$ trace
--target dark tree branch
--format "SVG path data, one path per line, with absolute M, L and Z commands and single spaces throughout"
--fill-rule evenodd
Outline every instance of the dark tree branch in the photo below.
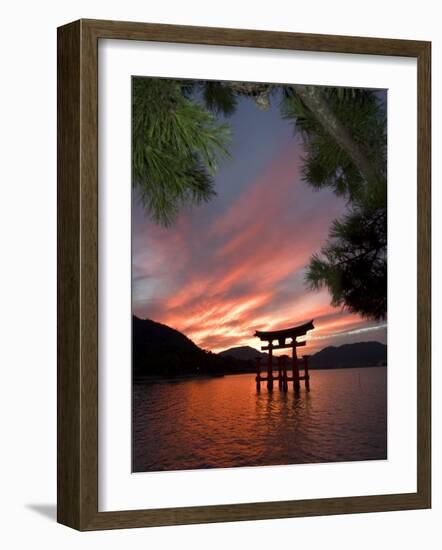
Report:
M 259 108 L 263 110 L 268 110 L 270 106 L 270 93 L 274 85 L 269 84 L 249 82 L 231 82 L 230 85 L 231 89 L 236 93 L 240 95 L 247 96 L 253 98 Z
M 347 128 L 341 122 L 332 111 L 322 95 L 321 91 L 315 86 L 299 85 L 294 85 L 293 88 L 301 98 L 313 115 L 321 125 L 347 154 L 352 160 L 363 178 L 368 182 L 374 182 L 379 179 L 370 162 L 361 148 L 354 140 Z

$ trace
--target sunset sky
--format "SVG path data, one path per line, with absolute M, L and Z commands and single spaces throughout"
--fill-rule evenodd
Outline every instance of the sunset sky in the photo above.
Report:
M 249 345 L 259 349 L 259 340 L 253 336 L 255 330 L 269 330 L 289 327 L 313 319 L 316 329 L 308 334 L 306 352 L 313 353 L 329 345 L 371 340 L 386 342 L 386 323 L 367 321 L 331 306 L 327 290 L 316 292 L 307 290 L 304 281 L 305 270 L 312 254 L 318 251 L 325 242 L 331 222 L 345 211 L 345 202 L 328 190 L 315 191 L 301 180 L 303 148 L 300 139 L 294 136 L 292 124 L 282 119 L 277 104 L 265 112 L 259 110 L 251 99 L 241 99 L 235 114 L 228 119 L 233 129 L 233 139 L 230 149 L 231 156 L 222 160 L 215 179 L 217 196 L 208 203 L 183 210 L 174 224 L 169 229 L 154 224 L 133 197 L 133 313 L 141 318 L 148 318 L 178 329 L 202 348 L 216 352 L 235 346 Z

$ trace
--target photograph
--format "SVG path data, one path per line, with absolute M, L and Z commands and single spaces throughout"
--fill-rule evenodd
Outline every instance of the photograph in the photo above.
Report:
M 387 460 L 387 90 L 283 83 L 189 80 L 132 75 L 132 472 L 148 472 L 379 460 Z

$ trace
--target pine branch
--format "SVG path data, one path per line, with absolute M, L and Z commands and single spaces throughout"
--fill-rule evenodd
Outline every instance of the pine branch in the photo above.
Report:
M 322 96 L 320 90 L 317 86 L 295 85 L 293 87 L 307 106 L 312 114 L 336 142 L 349 156 L 353 160 L 361 175 L 368 183 L 374 183 L 379 179 L 378 174 L 374 171 L 370 162 L 360 146 L 355 142 L 347 128 L 341 122 L 336 116 Z

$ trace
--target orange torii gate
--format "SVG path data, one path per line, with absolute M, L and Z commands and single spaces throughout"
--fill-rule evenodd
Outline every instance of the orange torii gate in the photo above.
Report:
M 313 320 L 302 325 L 286 329 L 274 331 L 256 331 L 255 336 L 268 344 L 260 348 L 263 351 L 268 351 L 267 377 L 261 377 L 261 358 L 257 358 L 257 369 L 256 382 L 257 390 L 260 391 L 261 381 L 267 381 L 267 388 L 271 391 L 273 388 L 273 381 L 278 379 L 279 387 L 287 391 L 289 381 L 293 381 L 293 387 L 297 393 L 300 389 L 300 381 L 304 379 L 306 391 L 309 391 L 309 380 L 308 361 L 309 355 L 303 355 L 304 376 L 300 376 L 296 348 L 307 345 L 305 341 L 299 342 L 296 338 L 306 335 L 307 331 L 314 330 Z M 278 376 L 273 376 L 273 350 L 282 349 L 286 349 L 292 347 L 292 377 L 289 377 L 287 372 L 286 357 L 278 357 Z M 274 346 L 274 340 L 278 342 Z M 288 337 L 291 341 L 287 342 Z

